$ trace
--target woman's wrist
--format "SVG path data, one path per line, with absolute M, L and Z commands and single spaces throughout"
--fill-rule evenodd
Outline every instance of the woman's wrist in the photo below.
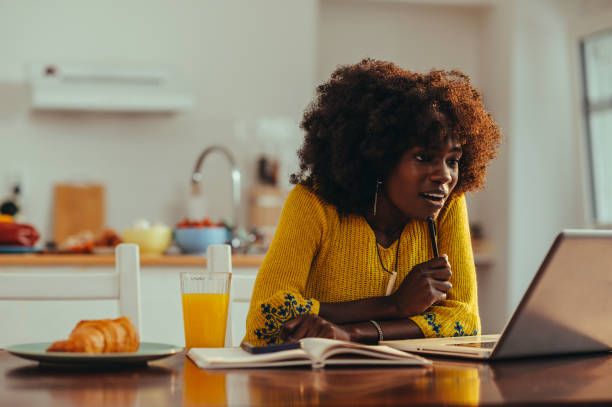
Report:
M 377 343 L 379 338 L 379 334 L 371 323 L 367 321 L 361 322 L 342 326 L 348 333 L 352 342 L 367 343 Z
M 383 319 L 399 319 L 407 317 L 401 312 L 401 308 L 398 303 L 397 298 L 397 293 L 392 294 L 384 297 L 380 297 L 385 306 L 389 311 L 389 317 Z
M 400 314 L 398 305 L 396 304 L 395 297 L 393 295 L 387 296 L 373 297 L 354 301 L 339 303 L 320 303 L 319 315 L 331 322 L 343 325 L 372 319 L 379 320 L 397 319 L 404 317 Z

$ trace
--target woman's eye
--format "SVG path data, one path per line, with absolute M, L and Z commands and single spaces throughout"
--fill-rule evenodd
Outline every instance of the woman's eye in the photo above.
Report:
M 428 161 L 428 158 L 426 154 L 424 153 L 416 153 L 414 156 L 414 158 L 418 161 L 424 161 L 422 162 Z
M 460 158 L 452 158 L 454 159 L 450 159 L 447 161 L 448 165 L 453 166 L 457 166 L 459 163 Z

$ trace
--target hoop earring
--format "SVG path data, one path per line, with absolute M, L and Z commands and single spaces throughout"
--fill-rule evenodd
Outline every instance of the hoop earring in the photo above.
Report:
M 373 207 L 373 216 L 376 216 L 377 212 L 377 200 L 380 186 L 382 183 L 381 179 L 379 178 L 377 178 L 376 185 L 375 195 Z

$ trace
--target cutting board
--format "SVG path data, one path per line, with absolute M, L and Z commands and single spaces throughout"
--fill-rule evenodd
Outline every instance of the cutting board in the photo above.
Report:
M 56 184 L 54 187 L 54 241 L 59 244 L 64 241 L 66 237 L 85 230 L 88 230 L 97 235 L 102 231 L 105 225 L 105 187 L 100 184 Z
M 257 228 L 266 227 L 275 227 L 279 219 L 286 196 L 286 194 L 279 188 L 269 185 L 256 185 L 251 189 L 250 206 L 250 225 Z

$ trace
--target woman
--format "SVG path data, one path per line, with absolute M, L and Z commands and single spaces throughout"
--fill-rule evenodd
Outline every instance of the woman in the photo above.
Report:
M 272 244 L 258 273 L 247 321 L 246 341 L 260 345 L 299 340 L 304 337 L 323 337 L 371 343 L 384 339 L 470 335 L 480 333 L 475 272 L 464 193 L 483 187 L 488 163 L 494 156 L 501 137 L 499 127 L 485 110 L 479 92 L 472 87 L 468 77 L 459 71 L 432 71 L 425 75 L 403 70 L 391 63 L 365 59 L 358 64 L 340 67 L 332 74 L 330 81 L 318 87 L 318 97 L 305 113 L 301 126 L 307 132 L 299 155 L 301 168 L 290 180 L 296 185 L 287 198 Z M 440 256 L 434 258 L 427 222 L 429 216 L 435 218 Z

